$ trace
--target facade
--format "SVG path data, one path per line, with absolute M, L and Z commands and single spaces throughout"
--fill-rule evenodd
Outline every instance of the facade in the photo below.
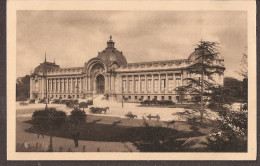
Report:
M 102 52 L 98 52 L 98 56 L 93 58 L 80 67 L 66 68 L 62 68 L 55 63 L 47 62 L 45 56 L 45 61 L 36 67 L 30 78 L 30 99 L 57 98 L 65 99 L 70 98 L 86 98 L 96 96 L 94 95 L 108 94 L 110 99 L 122 100 L 122 96 L 132 102 L 136 102 L 142 99 L 151 99 L 156 98 L 159 100 L 178 100 L 178 95 L 175 90 L 176 87 L 185 85 L 185 78 L 198 77 L 187 72 L 187 70 L 192 64 L 196 63 L 196 58 L 198 55 L 198 50 L 196 50 L 186 59 L 132 63 L 127 63 L 127 60 L 123 53 L 117 50 L 111 36 L 107 43 L 107 47 Z M 223 58 L 217 58 L 213 63 L 213 70 L 218 70 L 222 72 L 214 74 L 213 78 L 218 85 L 223 85 L 224 70 L 225 70 Z

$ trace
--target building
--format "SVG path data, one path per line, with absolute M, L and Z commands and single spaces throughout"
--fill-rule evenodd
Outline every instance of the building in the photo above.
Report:
M 186 59 L 182 59 L 162 61 L 141 62 L 135 63 L 128 63 L 126 58 L 123 53 L 117 50 L 111 36 L 107 43 L 107 47 L 102 52 L 98 52 L 98 56 L 93 58 L 80 67 L 66 68 L 62 68 L 55 63 L 47 62 L 45 57 L 45 61 L 36 67 L 30 78 L 30 99 L 47 98 L 85 98 L 101 94 L 108 94 L 111 99 L 122 100 L 122 96 L 133 102 L 139 101 L 141 99 L 151 99 L 156 98 L 159 100 L 178 100 L 178 95 L 175 90 L 176 87 L 181 86 L 185 84 L 185 78 L 197 77 L 187 72 L 187 68 L 194 64 L 198 55 L 198 50 L 196 50 Z M 224 70 L 225 70 L 223 58 L 217 58 L 213 63 L 213 69 L 221 71 L 222 72 L 213 76 L 216 84 L 223 85 Z

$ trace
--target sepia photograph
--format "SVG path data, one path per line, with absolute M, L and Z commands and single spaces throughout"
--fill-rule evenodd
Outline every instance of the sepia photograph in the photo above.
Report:
M 54 8 L 44 5 L 38 9 L 33 7 L 17 8 L 13 13 L 15 33 L 8 37 L 15 38 L 15 46 L 12 52 L 11 69 L 14 91 L 13 101 L 8 110 L 13 115 L 9 120 L 12 125 L 12 141 L 14 153 L 29 157 L 29 155 L 47 155 L 51 158 L 57 155 L 68 154 L 84 160 L 84 154 L 108 154 L 140 155 L 159 154 L 167 153 L 170 160 L 176 158 L 173 154 L 184 153 L 198 155 L 202 153 L 207 154 L 225 159 L 224 154 L 242 155 L 256 152 L 256 142 L 249 139 L 256 135 L 256 91 L 255 44 L 254 27 L 250 26 L 255 24 L 249 17 L 249 8 L 232 5 L 231 10 L 217 8 L 219 4 L 212 4 L 207 11 L 199 5 L 193 10 L 186 10 L 182 7 L 178 10 L 178 6 L 170 9 L 165 6 L 140 9 L 137 2 L 130 5 L 125 4 L 119 5 L 112 4 L 97 9 L 95 5 L 77 9 L 72 5 L 70 9 L 60 7 Z M 249 124 L 255 125 L 249 131 Z M 55 152 L 54 156 L 48 152 Z

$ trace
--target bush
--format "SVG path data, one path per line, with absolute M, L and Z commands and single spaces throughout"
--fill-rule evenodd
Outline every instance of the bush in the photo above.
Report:
M 61 100 L 57 99 L 53 99 L 55 100 L 51 103 L 54 104 L 60 104 L 61 102 Z
M 31 99 L 30 101 L 29 99 L 29 104 L 35 104 L 35 99 Z
M 79 103 L 79 108 L 83 108 L 84 111 L 84 108 L 88 108 L 88 104 L 86 102 L 83 102 Z
M 134 115 L 131 111 L 126 114 L 125 115 L 126 117 L 131 118 L 137 118 L 137 115 Z
M 93 105 L 93 100 L 88 100 L 87 103 L 89 105 Z
M 38 103 L 45 103 L 45 99 L 41 99 Z
M 143 101 L 140 103 L 143 105 L 151 105 L 152 101 L 151 103 L 151 100 L 148 99 Z

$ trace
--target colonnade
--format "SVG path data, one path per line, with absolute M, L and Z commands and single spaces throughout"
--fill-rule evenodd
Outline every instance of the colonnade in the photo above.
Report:
M 176 87 L 184 85 L 184 74 L 181 72 L 176 72 L 172 73 L 155 73 L 133 74 L 121 75 L 121 85 L 119 90 L 122 91 L 130 93 L 162 93 L 173 92 Z
M 81 93 L 83 91 L 84 81 L 83 77 L 65 77 L 59 78 L 60 77 L 56 78 L 48 78 L 47 81 L 48 82 L 47 87 L 49 93 Z

